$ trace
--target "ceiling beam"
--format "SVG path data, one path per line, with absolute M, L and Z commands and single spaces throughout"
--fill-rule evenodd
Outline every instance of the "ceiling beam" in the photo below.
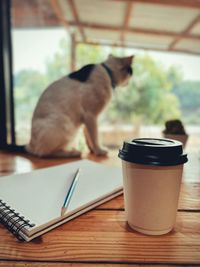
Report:
M 199 23 L 200 23 L 200 15 L 198 15 L 188 26 L 181 34 L 180 36 L 176 37 L 174 41 L 170 44 L 169 49 L 169 50 L 173 50 L 176 45 L 180 40 L 184 38 L 185 35 L 190 33 L 193 28 Z
M 126 32 L 132 33 L 136 33 L 149 35 L 153 35 L 165 37 L 179 37 L 179 36 L 183 38 L 195 40 L 200 40 L 200 35 L 194 35 L 187 33 L 181 34 L 183 33 L 178 33 L 166 31 L 161 31 L 157 30 L 140 28 L 132 27 L 133 28 L 127 27 L 126 30 Z M 87 28 L 98 30 L 107 30 L 119 32 L 124 30 L 124 28 L 120 26 L 116 26 L 101 24 L 89 23 L 83 22 L 81 23 L 82 27 Z M 68 21 L 69 25 L 72 26 L 78 26 L 76 22 Z
M 112 1 L 122 2 L 131 1 L 132 3 L 149 4 L 165 5 L 172 6 L 182 7 L 191 8 L 200 8 L 200 0 L 114 0 Z
M 57 2 L 60 0 L 51 0 L 50 2 L 53 9 L 57 17 L 67 29 L 68 31 L 69 29 L 69 25 L 66 19 L 63 18 L 63 14 L 64 15 L 62 11 L 59 3 Z
M 68 2 L 70 6 L 72 13 L 74 17 L 75 23 L 76 21 L 76 26 L 78 26 L 80 34 L 81 34 L 83 42 L 87 41 L 86 40 L 86 36 L 81 22 L 80 21 L 77 9 L 73 0 L 68 0 Z
M 129 23 L 130 19 L 133 6 L 133 3 L 130 1 L 129 1 L 126 3 L 126 7 L 124 15 L 124 22 L 123 22 L 121 34 L 120 39 L 123 44 L 124 42 L 126 29 L 128 28 Z
M 195 18 L 194 19 L 188 26 L 184 31 L 183 33 L 187 33 L 191 32 L 192 29 L 199 23 L 200 23 L 200 15 L 199 15 Z
M 181 53 L 195 55 L 200 56 L 200 53 L 196 52 L 194 52 L 184 49 L 175 49 L 170 51 L 165 49 L 159 48 L 150 48 L 134 45 L 127 45 L 119 43 L 115 43 L 105 42 L 95 42 L 89 41 L 83 42 L 77 41 L 77 45 L 80 44 L 92 45 L 97 46 L 105 46 L 120 47 L 129 48 L 152 51 L 176 53 Z

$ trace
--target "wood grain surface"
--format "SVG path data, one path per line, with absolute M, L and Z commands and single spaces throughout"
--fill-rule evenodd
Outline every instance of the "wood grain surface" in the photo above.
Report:
M 181 264 L 185 263 L 190 264 L 200 263 L 200 214 L 191 212 L 179 212 L 177 218 L 177 222 L 174 229 L 171 233 L 161 236 L 146 236 L 131 230 L 127 225 L 124 212 L 116 210 L 112 211 L 100 210 L 102 211 L 94 210 L 81 216 L 77 219 L 69 222 L 51 231 L 47 234 L 28 243 L 23 243 L 18 241 L 2 227 L 0 229 L 0 258 L 9 260 L 48 261 L 100 262 L 139 263 L 153 263 L 157 262 L 162 263 Z
M 126 222 L 124 208 L 123 195 L 122 195 L 71 221 L 28 243 L 18 241 L 0 224 L 0 267 L 48 267 L 60 267 L 77 266 L 77 267 L 94 266 L 100 267 L 139 266 L 200 266 L 200 178 L 198 174 L 198 167 L 193 174 L 196 178 L 192 180 L 186 176 L 190 175 L 190 169 L 193 170 L 192 163 L 187 169 L 184 180 L 187 182 L 182 183 L 176 224 L 172 232 L 162 236 L 146 236 L 130 229 Z M 41 159 L 29 156 L 23 156 L 19 154 L 0 152 L 0 176 L 15 173 L 25 172 L 40 168 L 71 162 L 69 159 Z M 119 166 L 116 155 L 110 158 L 96 158 L 91 155 L 88 158 L 102 163 Z
M 103 264 L 99 263 L 58 263 L 60 262 L 53 263 L 47 262 L 49 263 L 39 262 L 18 262 L 12 263 L 14 262 L 3 261 L 5 262 L 0 262 L 0 267 L 131 267 L 129 266 L 137 267 L 155 267 L 155 265 L 149 264 L 115 264 L 107 263 Z M 161 264 L 156 264 L 156 267 L 170 267 L 173 265 L 168 265 L 164 264 L 160 265 Z M 176 267 L 180 267 L 184 265 L 176 265 Z M 191 265 L 191 267 L 193 266 L 195 265 Z

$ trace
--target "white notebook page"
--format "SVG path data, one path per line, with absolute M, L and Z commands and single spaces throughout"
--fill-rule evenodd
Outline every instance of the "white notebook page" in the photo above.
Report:
M 79 167 L 81 170 L 80 176 L 68 208 L 69 212 L 80 208 L 91 203 L 100 198 L 122 188 L 122 176 L 120 168 L 107 166 L 87 160 L 82 160 L 43 169 L 35 170 L 29 173 L 19 174 L 2 177 L 0 179 L 0 199 L 1 199 L 31 222 L 35 224 L 36 228 L 60 217 L 62 205 L 75 173 Z

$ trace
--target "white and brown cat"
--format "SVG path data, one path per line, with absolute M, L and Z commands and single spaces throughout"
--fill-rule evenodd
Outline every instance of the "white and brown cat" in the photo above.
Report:
M 116 57 L 109 55 L 108 59 L 101 64 L 93 64 L 87 65 L 79 70 L 54 82 L 48 86 L 41 96 L 37 104 L 33 115 L 32 122 L 31 138 L 30 142 L 26 147 L 26 151 L 40 157 L 52 156 L 71 157 L 80 156 L 80 152 L 74 149 L 70 151 L 68 147 L 74 139 L 80 127 L 83 125 L 86 141 L 91 152 L 97 155 L 106 155 L 108 151 L 100 146 L 98 138 L 98 117 L 111 98 L 114 87 L 122 85 L 126 83 L 132 74 L 131 64 L 134 56 L 124 57 Z

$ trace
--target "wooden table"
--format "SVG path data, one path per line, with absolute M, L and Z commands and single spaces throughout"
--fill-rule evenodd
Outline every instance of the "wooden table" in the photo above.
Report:
M 189 266 L 193 265 L 200 266 L 200 163 L 200 155 L 198 151 L 196 154 L 189 154 L 189 159 L 191 159 L 185 166 L 183 181 L 182 185 L 176 224 L 174 229 L 171 233 L 161 236 L 146 236 L 130 229 L 125 220 L 123 196 L 118 197 L 75 219 L 28 243 L 22 243 L 15 239 L 4 227 L 0 225 L 0 267 L 4 266 L 9 267 L 14 266 L 57 267 L 76 266 L 80 267 L 89 266 L 109 267 L 114 266 L 175 266 Z M 0 176 L 12 173 L 18 173 L 32 170 L 32 169 L 45 167 L 69 162 L 69 160 L 63 159 L 41 159 L 34 157 L 17 154 L 11 154 L 4 152 L 0 152 Z M 115 150 L 109 158 L 96 158 L 93 156 L 86 157 L 92 160 L 113 165 L 119 165 L 120 163 Z

